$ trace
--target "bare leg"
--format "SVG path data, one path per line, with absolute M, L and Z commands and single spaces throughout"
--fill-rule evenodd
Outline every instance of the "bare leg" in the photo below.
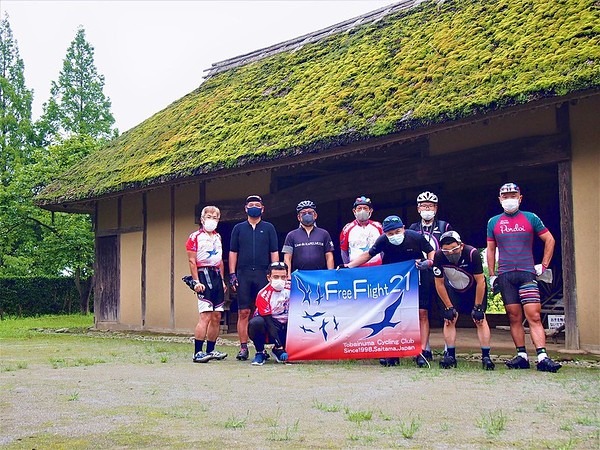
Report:
M 445 343 L 447 347 L 455 347 L 456 337 L 456 320 L 458 319 L 458 315 L 453 322 L 446 320 L 444 320 L 443 332 Z
M 419 309 L 419 318 L 420 330 L 421 348 L 426 349 L 429 339 L 430 331 L 430 327 L 428 317 L 428 310 L 424 309 Z
M 200 340 L 203 341 L 207 335 L 207 332 L 212 312 L 204 312 L 199 314 L 199 320 L 196 326 L 194 335 L 196 340 Z
M 541 303 L 528 303 L 523 306 L 523 309 L 528 322 L 529 323 L 531 338 L 536 348 L 545 347 L 546 343 L 546 338 L 544 329 L 541 320 L 540 312 L 541 312 Z
M 509 319 L 511 336 L 512 336 L 514 343 L 516 347 L 521 347 L 525 346 L 525 333 L 523 325 L 523 315 L 522 306 L 519 304 L 511 304 L 509 305 L 505 305 L 506 312 Z
M 247 343 L 249 338 L 248 333 L 248 325 L 250 313 L 250 309 L 243 309 L 238 311 L 237 329 L 239 337 L 241 343 Z
M 490 328 L 486 318 L 479 322 L 475 322 L 477 329 L 477 333 L 481 347 L 490 347 L 491 335 Z
M 207 332 L 207 340 L 215 342 L 219 335 L 221 316 L 221 312 L 211 312 L 210 317 L 210 321 L 208 325 Z

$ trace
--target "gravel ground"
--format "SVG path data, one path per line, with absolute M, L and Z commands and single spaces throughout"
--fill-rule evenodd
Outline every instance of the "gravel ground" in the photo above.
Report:
M 189 338 L 170 336 L 134 336 L 121 333 L 92 332 L 82 336 L 51 333 L 34 338 L 1 342 L 0 401 L 0 445 L 4 448 L 388 448 L 600 448 L 600 371 L 596 361 L 571 361 L 557 374 L 539 373 L 534 370 L 508 371 L 499 363 L 496 372 L 483 372 L 476 362 L 460 360 L 458 370 L 439 370 L 436 360 L 430 369 L 418 369 L 407 359 L 399 367 L 383 368 L 375 361 L 320 362 L 285 364 L 269 362 L 260 368 L 234 359 L 237 349 L 234 341 L 219 340 L 219 348 L 230 353 L 226 360 L 193 365 Z

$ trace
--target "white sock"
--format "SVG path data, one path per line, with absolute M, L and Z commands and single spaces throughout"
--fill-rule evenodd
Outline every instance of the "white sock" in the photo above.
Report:
M 519 352 L 518 351 L 517 356 L 520 356 L 526 360 L 528 360 L 528 356 L 527 353 L 523 352 Z
M 539 362 L 548 357 L 547 353 L 543 352 L 545 353 L 541 353 L 537 355 L 537 358 L 538 362 Z

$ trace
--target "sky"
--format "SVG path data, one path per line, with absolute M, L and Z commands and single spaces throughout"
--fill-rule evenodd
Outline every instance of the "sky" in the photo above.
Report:
M 0 12 L 3 18 L 6 12 L 24 64 L 26 86 L 34 91 L 33 115 L 37 120 L 50 96 L 51 81 L 57 81 L 68 48 L 81 24 L 85 30 L 87 40 L 94 48 L 95 64 L 99 74 L 105 77 L 104 93 L 112 102 L 111 111 L 116 121 L 115 127 L 123 132 L 138 124 L 198 87 L 202 83 L 205 72 L 213 63 L 269 46 L 343 21 L 396 2 L 392 0 L 304 0 L 236 1 L 230 0 L 161 1 L 54 1 L 0 0 Z

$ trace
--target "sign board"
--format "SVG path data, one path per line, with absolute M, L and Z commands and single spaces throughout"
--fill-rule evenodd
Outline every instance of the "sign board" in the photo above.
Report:
M 551 329 L 557 329 L 564 325 L 565 321 L 564 319 L 564 315 L 549 315 L 547 316 L 548 320 L 548 328 Z

